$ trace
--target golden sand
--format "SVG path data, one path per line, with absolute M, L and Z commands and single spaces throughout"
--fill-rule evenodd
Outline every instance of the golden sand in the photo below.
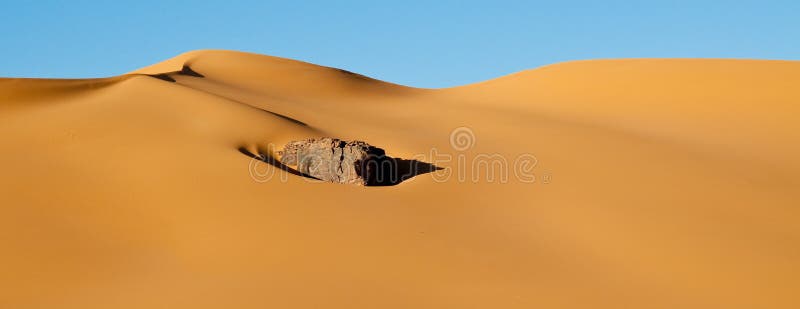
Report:
M 418 89 L 383 82 L 340 70 L 286 59 L 229 51 L 197 51 L 118 77 L 76 80 L 0 79 L 0 308 L 800 308 L 800 62 L 778 61 L 645 59 L 580 61 L 551 65 L 472 85 L 445 89 Z M 245 155 L 239 149 L 269 155 L 288 141 L 325 136 L 364 141 L 385 148 L 390 156 L 431 161 L 445 170 L 417 176 L 396 186 L 366 187 L 323 183 L 280 172 Z

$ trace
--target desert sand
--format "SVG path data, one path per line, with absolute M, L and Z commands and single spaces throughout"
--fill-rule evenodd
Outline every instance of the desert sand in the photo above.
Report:
M 640 59 L 580 61 L 555 64 L 475 84 L 445 89 L 420 89 L 383 82 L 345 71 L 282 58 L 228 51 L 194 51 L 118 77 L 72 80 L 3 78 L 0 87 L 0 308 L 800 308 L 800 61 L 686 59 Z M 271 155 L 288 141 L 316 137 L 369 141 L 399 158 L 416 158 L 443 168 L 391 186 L 370 187 L 327 183 L 288 174 L 242 153 Z M 490 157 L 493 168 L 469 168 Z

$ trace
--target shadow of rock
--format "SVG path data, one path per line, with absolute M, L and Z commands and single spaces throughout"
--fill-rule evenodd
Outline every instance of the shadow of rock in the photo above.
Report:
M 374 157 L 364 163 L 369 167 L 361 169 L 371 171 L 367 178 L 367 186 L 394 186 L 416 176 L 444 169 L 428 163 L 416 160 L 408 160 L 399 158 L 395 158 L 385 155 Z

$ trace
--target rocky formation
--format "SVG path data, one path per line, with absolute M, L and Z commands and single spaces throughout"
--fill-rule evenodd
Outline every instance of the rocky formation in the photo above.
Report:
M 372 185 L 377 177 L 378 168 L 386 158 L 384 150 L 370 145 L 361 141 L 345 141 L 333 138 L 323 138 L 289 142 L 279 154 L 281 163 L 291 166 L 296 166 L 297 171 L 308 176 L 322 180 L 338 183 L 366 185 Z
M 388 186 L 395 185 L 420 174 L 429 173 L 440 169 L 434 165 L 416 160 L 406 160 L 385 155 L 385 151 L 362 141 L 346 141 L 334 138 L 322 138 L 289 142 L 278 154 L 280 161 L 276 166 L 304 176 L 336 183 L 353 184 L 369 186 Z

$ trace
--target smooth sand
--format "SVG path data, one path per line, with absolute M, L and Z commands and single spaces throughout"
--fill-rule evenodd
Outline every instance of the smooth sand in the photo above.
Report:
M 778 61 L 646 59 L 583 61 L 552 65 L 476 84 L 440 90 L 415 89 L 383 82 L 339 70 L 286 59 L 228 51 L 197 51 L 119 77 L 78 80 L 0 79 L 0 308 L 800 308 L 800 62 Z M 453 160 L 433 162 L 452 174 L 430 173 L 390 187 L 363 187 L 314 182 L 294 175 L 259 183 L 250 176 L 273 168 L 243 155 L 238 149 L 267 154 L 290 140 L 323 136 L 365 140 L 397 157 L 449 155 Z M 460 169 L 459 164 L 485 160 L 489 154 L 507 159 L 508 183 L 481 170 Z M 521 155 L 535 156 L 534 183 L 523 182 L 512 165 Z M 464 126 L 474 132 L 474 146 L 463 150 L 451 147 L 450 132 Z M 178 74 L 185 64 L 196 74 Z

